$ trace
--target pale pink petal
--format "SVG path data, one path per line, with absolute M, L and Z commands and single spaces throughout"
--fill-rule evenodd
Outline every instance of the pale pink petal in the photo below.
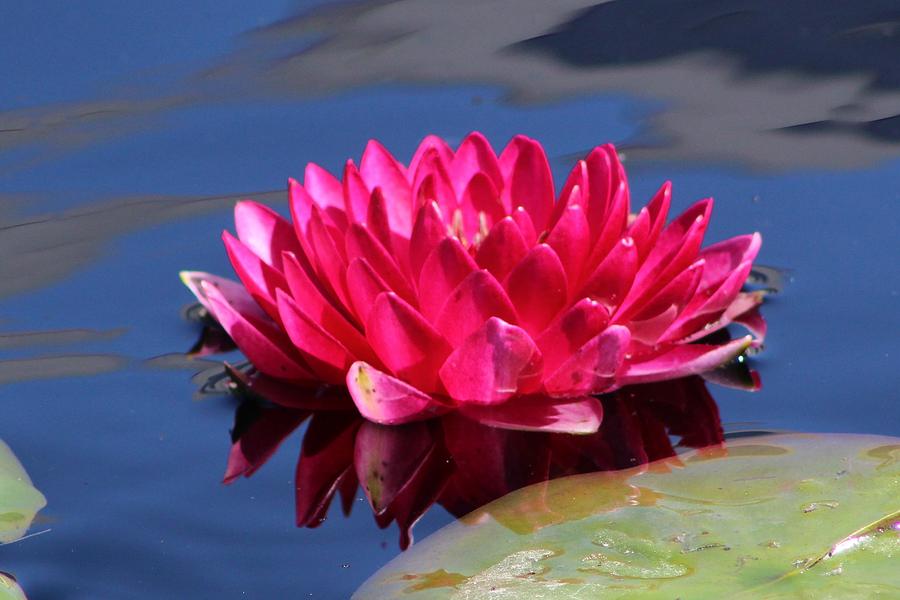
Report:
M 584 298 L 561 314 L 541 335 L 536 341 L 544 357 L 544 368 L 546 373 L 553 373 L 560 365 L 589 340 L 604 330 L 609 322 L 610 315 L 606 308 L 598 302 L 589 298 Z
M 356 362 L 348 370 L 346 380 L 347 387 L 360 414 L 367 419 L 376 423 L 392 425 L 431 418 L 443 414 L 449 407 L 435 400 L 431 396 L 401 380 L 391 376 L 363 362 Z
M 288 294 L 278 290 L 277 301 L 283 327 L 294 346 L 299 349 L 310 368 L 326 383 L 339 384 L 343 381 L 346 370 L 356 359 L 341 342 L 334 338 L 300 308 Z
M 429 393 L 438 390 L 437 371 L 444 362 L 451 349 L 443 338 L 420 313 L 394 293 L 386 292 L 378 296 L 369 315 L 366 326 L 366 334 L 374 350 L 382 361 L 396 376 Z
M 258 370 L 273 377 L 301 382 L 308 382 L 316 379 L 302 363 L 302 359 L 297 356 L 291 343 L 275 323 L 241 314 L 229 303 L 224 295 L 212 284 L 203 281 L 201 287 L 208 300 L 213 315 L 235 342 L 244 354 Z
M 439 312 L 449 295 L 469 273 L 477 269 L 475 262 L 456 238 L 447 237 L 442 240 L 429 255 L 423 265 L 419 280 L 419 307 L 425 317 L 432 321 L 436 319 Z
M 538 142 L 523 135 L 516 135 L 504 150 L 499 159 L 501 171 L 506 184 L 502 191 L 504 205 L 511 207 L 522 206 L 528 213 L 536 231 L 543 231 L 548 227 L 554 203 L 554 188 L 551 170 L 542 146 Z
M 462 195 L 471 178 L 478 172 L 482 172 L 489 177 L 497 190 L 502 189 L 503 181 L 496 155 L 487 140 L 481 133 L 475 132 L 468 135 L 457 150 L 449 169 L 451 179 L 458 196 Z
M 408 238 L 411 232 L 413 207 L 412 202 L 412 190 L 403 166 L 376 140 L 370 140 L 364 152 L 361 162 L 360 173 L 369 189 L 380 188 L 386 200 L 385 205 L 391 229 L 399 234 Z
M 512 271 L 505 282 L 505 286 L 516 310 L 521 324 L 531 334 L 536 336 L 546 327 L 565 305 L 568 293 L 568 284 L 565 272 L 558 256 L 548 244 L 540 244 L 532 249 Z
M 617 374 L 622 366 L 630 339 L 629 330 L 624 326 L 613 325 L 587 342 L 571 356 L 554 372 L 545 379 L 544 386 L 548 394 L 557 397 L 575 397 L 587 394 L 595 394 L 610 390 L 614 387 L 618 387 Z
M 472 333 L 478 329 L 493 315 L 511 323 L 517 323 L 516 313 L 510 300 L 503 288 L 491 274 L 485 270 L 477 270 L 469 274 L 454 290 L 448 297 L 435 322 L 435 327 L 455 349 Z
M 628 362 L 620 378 L 621 385 L 626 385 L 672 379 L 705 372 L 718 367 L 728 362 L 743 353 L 752 343 L 752 336 L 746 336 L 721 345 L 691 344 L 679 345 L 652 358 L 638 362 Z
M 203 282 L 216 288 L 230 305 L 238 312 L 254 319 L 269 319 L 268 315 L 264 312 L 242 284 L 236 281 L 211 274 L 197 271 L 181 271 L 179 275 L 184 285 L 188 287 L 198 300 L 208 311 L 212 312 L 211 306 L 203 287 Z
M 419 279 L 424 262 L 441 240 L 447 237 L 447 230 L 437 203 L 433 201 L 427 201 L 418 211 L 411 236 L 410 243 L 410 259 L 412 275 L 415 280 Z
M 496 317 L 492 317 L 466 339 L 447 359 L 440 370 L 440 378 L 451 397 L 459 403 L 494 404 L 505 401 L 540 376 L 542 363 L 540 352 L 529 335 L 521 328 L 511 325 Z
M 598 431 L 603 417 L 603 406 L 597 398 L 587 397 L 561 400 L 544 396 L 522 396 L 510 400 L 505 403 L 485 406 L 472 404 L 463 405 L 459 408 L 463 415 L 489 427 L 522 431 L 538 431 L 554 433 L 591 434 Z
M 516 264 L 527 254 L 529 248 L 518 226 L 512 218 L 506 217 L 493 225 L 487 236 L 478 249 L 475 256 L 475 260 L 479 266 L 491 272 L 499 281 L 503 281 Z

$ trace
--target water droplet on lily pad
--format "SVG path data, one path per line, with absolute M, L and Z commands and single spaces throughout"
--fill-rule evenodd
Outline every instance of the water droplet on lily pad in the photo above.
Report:
M 429 537 L 379 571 L 356 592 L 355 599 L 407 598 L 414 600 L 437 598 L 641 598 L 849 598 L 900 597 L 900 461 L 896 460 L 897 438 L 857 435 L 780 434 L 731 440 L 726 447 L 704 449 L 629 470 L 576 476 L 535 484 L 489 504 Z

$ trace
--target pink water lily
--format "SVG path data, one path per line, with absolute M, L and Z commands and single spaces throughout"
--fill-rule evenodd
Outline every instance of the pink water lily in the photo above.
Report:
M 377 140 L 368 143 L 359 166 L 348 160 L 341 181 L 314 163 L 307 166 L 303 183 L 289 181 L 291 224 L 268 207 L 247 200 L 235 207 L 237 238 L 225 231 L 223 239 L 240 283 L 200 272 L 182 272 L 183 280 L 261 373 L 301 386 L 346 385 L 359 413 L 375 422 L 391 424 L 422 420 L 457 408 L 502 423 L 520 421 L 535 429 L 596 431 L 601 417 L 600 404 L 590 396 L 631 384 L 672 379 L 706 371 L 732 360 L 755 342 L 748 336 L 718 345 L 696 341 L 736 320 L 761 327 L 751 313 L 762 297 L 741 291 L 762 241 L 758 233 L 740 236 L 700 249 L 714 202 L 702 199 L 666 225 L 672 188 L 667 181 L 644 208 L 632 215 L 624 170 L 612 145 L 598 146 L 574 166 L 557 198 L 545 151 L 536 140 L 516 135 L 498 156 L 483 135 L 473 132 L 454 150 L 438 137 L 425 137 L 408 165 L 401 164 Z

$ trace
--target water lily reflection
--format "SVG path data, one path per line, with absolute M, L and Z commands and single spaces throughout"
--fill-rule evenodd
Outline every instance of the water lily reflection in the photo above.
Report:
M 224 482 L 230 483 L 242 476 L 249 477 L 271 457 L 283 440 L 303 423 L 308 421 L 295 473 L 296 523 L 303 527 L 317 527 L 325 521 L 330 506 L 337 496 L 345 514 L 349 514 L 359 489 L 365 494 L 379 528 L 396 522 L 400 530 L 400 547 L 405 549 L 412 541 L 412 526 L 435 503 L 458 517 L 524 486 L 568 475 L 633 467 L 675 454 L 678 447 L 702 447 L 722 443 L 723 435 L 717 407 L 701 377 L 627 387 L 602 397 L 604 416 L 598 431 L 585 435 L 525 430 L 480 423 L 471 416 L 456 412 L 438 419 L 389 427 L 361 419 L 348 397 L 342 398 L 327 390 L 301 399 L 294 396 L 294 408 L 268 402 L 261 397 L 279 393 L 278 383 L 260 376 L 249 377 L 238 370 L 230 369 L 232 383 L 243 391 L 244 400 L 237 409 Z

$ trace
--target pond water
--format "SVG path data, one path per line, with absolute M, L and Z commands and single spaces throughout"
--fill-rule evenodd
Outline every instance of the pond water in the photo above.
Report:
M 546 147 L 558 180 L 575 157 L 598 143 L 614 141 L 624 155 L 633 197 L 643 203 L 667 178 L 673 180 L 675 209 L 712 194 L 717 199 L 708 241 L 756 230 L 765 238 L 758 262 L 787 270 L 785 289 L 763 306 L 769 329 L 765 350 L 752 360 L 764 383 L 756 394 L 710 385 L 726 432 L 756 429 L 899 434 L 900 230 L 900 10 L 889 0 L 854 3 L 758 0 L 671 3 L 655 0 L 454 2 L 407 0 L 339 3 L 262 0 L 249 9 L 242 1 L 69 3 L 46 0 L 5 7 L 0 32 L 4 84 L 0 90 L 0 432 L 49 501 L 31 530 L 41 534 L 0 549 L 0 569 L 16 574 L 31 599 L 344 597 L 399 552 L 397 525 L 379 529 L 361 492 L 350 498 L 354 510 L 344 519 L 337 501 L 317 529 L 295 528 L 294 470 L 305 422 L 252 478 L 222 486 L 237 401 L 221 396 L 196 398 L 200 372 L 217 364 L 182 357 L 200 333 L 180 312 L 192 299 L 176 276 L 181 268 L 231 273 L 219 234 L 232 226 L 231 206 L 239 198 L 252 197 L 286 210 L 284 182 L 313 160 L 335 172 L 375 137 L 405 160 L 425 134 L 436 133 L 456 144 L 469 130 L 482 130 L 497 147 L 518 132 L 538 138 Z M 454 519 L 445 507 L 435 506 L 415 526 L 420 539 Z

